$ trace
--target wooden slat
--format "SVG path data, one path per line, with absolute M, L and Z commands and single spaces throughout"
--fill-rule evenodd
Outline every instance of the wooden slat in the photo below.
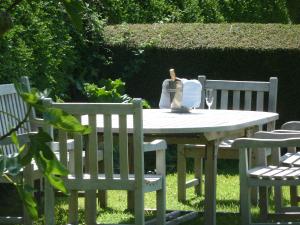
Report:
M 0 93 L 1 97 L 3 95 L 13 94 L 16 93 L 16 88 L 15 90 L 14 84 L 1 84 L 0 87 Z
M 228 109 L 228 90 L 222 90 L 221 93 L 221 104 L 220 108 L 223 109 Z
M 244 108 L 245 110 L 249 110 L 249 111 L 251 110 L 252 98 L 252 91 L 245 91 L 245 97 Z
M 118 113 L 132 114 L 132 104 L 126 103 L 53 103 L 52 107 L 56 107 L 61 109 L 65 111 L 66 112 L 73 114 L 84 114 L 88 112 L 88 114 L 120 114 Z
M 217 90 L 213 90 L 213 102 L 211 108 L 212 109 L 216 109 L 217 105 Z
M 257 92 L 256 95 L 257 93 L 256 100 L 256 111 L 264 111 L 264 92 Z
M 292 165 L 298 165 L 296 166 L 300 165 L 300 153 L 298 152 L 296 153 L 287 153 L 283 156 L 282 161 L 283 164 Z
M 74 163 L 75 169 L 74 167 L 75 176 L 79 179 L 81 178 L 83 174 L 83 170 L 82 155 L 83 143 L 82 136 L 79 134 L 74 134 Z M 78 120 L 80 116 L 81 115 L 75 115 Z
M 105 114 L 104 117 L 104 168 L 107 178 L 112 178 L 113 176 L 113 144 L 112 125 L 112 119 L 110 114 Z
M 67 133 L 63 131 L 60 130 L 59 133 L 59 148 L 60 158 L 60 162 L 67 167 L 68 167 L 68 158 L 67 153 L 68 155 L 67 144 Z
M 119 115 L 119 141 L 120 167 L 120 174 L 122 179 L 128 179 L 129 168 L 128 163 L 128 144 L 127 125 L 127 116 L 125 115 Z
M 90 178 L 93 179 L 97 178 L 98 174 L 98 167 L 97 152 L 98 148 L 97 143 L 97 137 L 96 118 L 96 114 L 89 114 L 89 125 L 91 128 L 91 133 L 89 134 L 88 155 L 85 157 L 88 157 L 88 166 L 87 170 L 90 175 Z M 96 211 L 97 207 L 96 200 L 96 190 L 94 189 L 95 190 L 90 190 L 86 192 L 86 197 L 85 208 L 86 216 L 85 218 L 86 224 L 94 224 L 96 220 Z
M 223 80 L 206 80 L 206 86 L 204 87 L 209 88 L 223 90 L 227 89 L 228 90 L 236 90 L 255 91 L 269 91 L 269 82 L 265 82 L 247 81 L 241 81 Z
M 268 107 L 268 111 L 271 112 L 276 112 L 277 108 L 277 95 L 278 83 L 278 79 L 275 77 L 271 77 L 270 79 L 269 90 Z
M 240 108 L 240 92 L 239 90 L 235 90 L 234 92 L 233 90 L 233 109 L 235 110 L 239 110 Z

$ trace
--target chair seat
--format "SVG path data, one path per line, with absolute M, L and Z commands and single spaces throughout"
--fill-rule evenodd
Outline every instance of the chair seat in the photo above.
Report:
M 299 167 L 300 165 L 300 152 L 295 152 L 297 153 L 288 153 L 284 154 L 281 158 L 281 163 L 284 165 L 295 166 Z
M 271 179 L 280 180 L 295 179 L 299 179 L 300 173 L 300 168 L 296 167 L 273 166 L 272 166 L 268 166 L 264 167 L 258 167 L 251 169 L 248 171 L 248 175 L 251 177 L 255 177 L 261 179 L 266 179 L 273 180 Z
M 121 179 L 119 174 L 114 174 L 112 179 L 106 178 L 105 174 L 98 174 L 97 178 L 91 178 L 90 174 L 84 174 L 82 179 L 75 178 L 75 176 L 70 173 L 65 181 L 66 187 L 67 185 L 70 190 L 74 189 L 74 190 L 78 189 L 85 190 L 93 190 L 97 189 L 102 190 L 134 190 L 136 183 L 134 175 L 130 174 L 127 180 Z M 146 174 L 144 180 L 145 192 L 162 189 L 163 182 L 162 175 L 150 174 Z

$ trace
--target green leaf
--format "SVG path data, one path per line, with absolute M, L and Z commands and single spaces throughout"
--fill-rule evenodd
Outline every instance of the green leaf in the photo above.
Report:
M 67 12 L 73 24 L 77 29 L 77 30 L 81 32 L 83 28 L 82 17 L 83 5 L 82 1 L 78 0 L 61 0 L 64 5 Z
M 18 155 L 16 154 L 15 154 L 10 157 L 6 157 L 6 173 L 7 173 L 13 176 L 16 176 L 22 172 L 22 165 L 19 161 Z
M 55 188 L 59 190 L 65 194 L 68 194 L 68 190 L 66 188 L 64 184 L 63 179 L 57 176 L 49 174 L 45 174 L 45 176 L 51 185 Z
M 0 155 L 0 175 L 3 174 L 6 166 L 5 163 L 6 165 L 5 160 L 5 156 L 4 155 Z
M 33 188 L 28 185 L 23 186 L 21 185 L 17 185 L 16 187 L 18 191 L 20 197 L 23 202 L 24 205 L 27 211 L 31 218 L 35 220 L 39 218 L 38 217 L 37 205 L 33 197 Z
M 39 100 L 39 97 L 37 93 L 33 91 L 31 92 L 21 92 L 20 95 L 24 101 L 31 105 L 33 105 L 33 106 L 37 104 Z
M 67 113 L 60 109 L 54 108 L 49 108 L 44 112 L 43 117 L 46 121 L 55 127 L 69 132 L 78 132 L 84 134 L 89 134 L 91 130 L 89 126 L 84 126 L 73 116 Z
M 58 160 L 56 156 L 50 148 L 46 148 L 48 149 L 43 149 L 43 151 L 40 151 L 39 156 L 39 160 L 43 160 L 45 164 L 45 168 L 44 168 L 46 173 L 57 175 L 65 176 L 69 173 L 65 166 L 61 163 Z
M 24 145 L 20 148 L 19 152 L 20 152 L 18 156 L 20 164 L 23 166 L 25 166 L 31 163 L 34 153 L 34 152 L 30 147 L 28 150 L 24 155 L 23 153 L 24 151 L 23 150 L 25 149 L 25 145 Z
M 49 150 L 49 148 L 48 143 L 52 141 L 52 139 L 50 135 L 45 132 L 41 129 L 39 129 L 38 133 L 31 135 L 30 136 L 30 144 L 29 153 L 31 155 L 26 156 L 29 157 L 24 159 L 24 160 L 28 159 L 30 156 L 35 158 L 36 163 L 38 167 L 42 172 L 46 171 L 47 164 L 40 156 L 40 151 L 45 151 Z
M 19 150 L 19 143 L 18 138 L 16 132 L 12 132 L 11 137 L 11 141 L 12 139 L 13 145 L 14 143 Z

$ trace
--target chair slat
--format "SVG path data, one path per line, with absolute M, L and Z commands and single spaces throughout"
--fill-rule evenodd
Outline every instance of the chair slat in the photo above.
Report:
M 83 174 L 83 165 L 82 161 L 83 155 L 82 151 L 83 149 L 83 140 L 82 135 L 78 134 L 74 134 L 74 167 L 75 176 L 78 178 L 82 178 Z M 79 119 L 80 115 L 76 115 L 76 118 Z
M 237 90 L 233 91 L 233 109 L 235 110 L 239 110 L 240 108 L 240 91 L 235 91 Z
M 221 104 L 220 108 L 223 109 L 228 109 L 228 90 L 222 90 L 221 93 Z
M 264 92 L 257 92 L 256 101 L 256 111 L 264 111 Z
M 122 179 L 128 179 L 129 170 L 128 163 L 128 144 L 127 125 L 127 116 L 125 115 L 120 115 L 119 118 L 119 141 L 120 167 L 120 175 Z
M 89 124 L 91 128 L 91 132 L 89 135 L 88 154 L 88 160 L 89 162 L 88 169 L 91 176 L 91 178 L 97 177 L 98 171 L 98 167 L 97 165 L 98 161 L 97 154 L 98 148 L 97 137 L 96 118 L 96 114 L 89 114 Z
M 251 110 L 252 98 L 252 91 L 245 91 L 245 98 L 244 109 L 247 110 Z
M 59 148 L 60 162 L 67 167 L 68 167 L 68 158 L 67 141 L 67 133 L 64 131 L 59 131 Z
M 113 144 L 112 125 L 112 119 L 110 114 L 105 114 L 104 117 L 104 164 L 105 174 L 107 178 L 112 178 L 113 176 Z

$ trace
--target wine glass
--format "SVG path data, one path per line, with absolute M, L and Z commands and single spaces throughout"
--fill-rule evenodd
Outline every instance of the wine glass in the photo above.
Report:
M 211 109 L 211 105 L 212 105 L 214 99 L 213 94 L 213 89 L 206 89 L 205 92 L 205 97 L 206 103 L 208 107 L 209 111 Z

